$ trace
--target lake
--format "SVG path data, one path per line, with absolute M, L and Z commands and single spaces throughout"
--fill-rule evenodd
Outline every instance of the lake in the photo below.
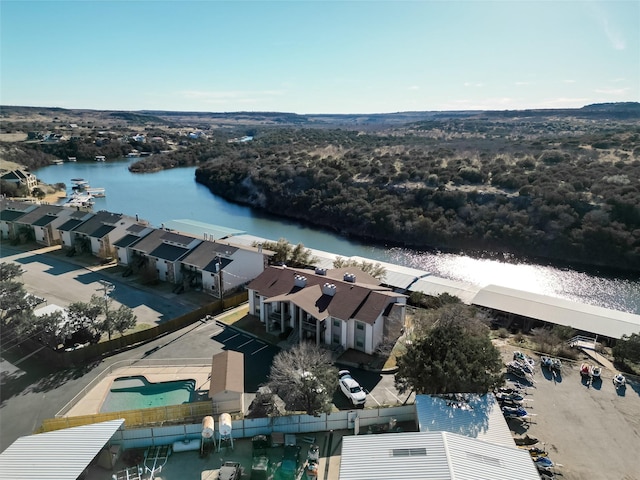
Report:
M 139 216 L 157 227 L 170 220 L 189 219 L 241 230 L 256 236 L 274 240 L 285 238 L 292 243 L 345 256 L 358 256 L 403 265 L 428 271 L 436 276 L 483 286 L 494 284 L 628 312 L 640 314 L 640 279 L 620 278 L 525 262 L 507 261 L 490 258 L 481 259 L 459 254 L 428 252 L 403 248 L 386 248 L 358 242 L 336 234 L 254 211 L 250 208 L 231 203 L 214 195 L 205 187 L 195 182 L 195 167 L 182 168 L 143 174 L 132 174 L 126 167 L 137 159 L 124 159 L 120 161 L 80 163 L 67 163 L 45 167 L 34 172 L 40 181 L 51 184 L 62 182 L 70 189 L 72 178 L 85 178 L 93 188 L 106 188 L 106 197 L 95 199 L 94 209 Z

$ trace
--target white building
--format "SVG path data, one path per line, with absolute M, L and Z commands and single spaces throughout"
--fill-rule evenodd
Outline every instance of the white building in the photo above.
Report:
M 297 335 L 299 340 L 311 340 L 317 344 L 353 349 L 370 354 L 386 339 L 396 339 L 404 326 L 406 305 L 406 296 L 381 286 L 378 280 L 356 268 L 348 268 L 327 270 L 323 269 L 310 270 L 270 266 L 249 285 L 249 310 L 251 314 L 258 316 L 268 332 L 278 334 L 291 329 L 293 336 Z

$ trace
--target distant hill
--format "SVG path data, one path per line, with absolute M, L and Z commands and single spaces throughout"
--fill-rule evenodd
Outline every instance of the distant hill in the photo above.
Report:
M 0 106 L 0 117 L 4 120 L 36 119 L 41 120 L 43 116 L 56 118 L 60 121 L 86 120 L 93 117 L 93 121 L 102 123 L 106 126 L 123 120 L 132 125 L 142 125 L 147 124 L 177 126 L 186 125 L 197 127 L 202 124 L 208 127 L 212 124 L 220 126 L 278 126 L 362 128 L 377 129 L 408 124 L 421 121 L 439 119 L 488 119 L 492 120 L 522 118 L 555 118 L 562 117 L 622 120 L 633 119 L 640 119 L 640 102 L 619 102 L 587 105 L 581 108 L 569 109 L 538 109 L 482 111 L 478 110 L 458 111 L 414 111 L 372 114 L 299 114 L 288 112 L 188 112 L 159 110 L 119 111 L 76 109 L 66 109 L 55 107 L 38 107 Z

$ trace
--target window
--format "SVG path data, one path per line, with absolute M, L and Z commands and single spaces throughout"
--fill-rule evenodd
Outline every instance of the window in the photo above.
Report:
M 364 342 L 361 340 L 357 340 L 356 343 L 356 348 L 360 349 L 364 349 Z
M 338 327 L 342 326 L 341 325 L 341 321 L 339 320 L 334 319 L 333 322 L 333 326 Z
M 357 323 L 356 326 L 357 329 L 360 330 L 364 330 L 364 325 L 360 323 Z
M 340 341 L 341 339 L 339 334 L 334 334 L 332 337 L 332 343 L 335 344 L 340 344 Z

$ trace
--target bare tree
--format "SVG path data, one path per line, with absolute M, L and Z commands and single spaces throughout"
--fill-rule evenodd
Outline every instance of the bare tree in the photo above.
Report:
M 288 411 L 306 411 L 310 416 L 322 412 L 330 412 L 333 393 L 337 384 L 337 370 L 333 365 L 331 357 L 329 353 L 310 343 L 301 343 L 288 350 L 279 353 L 274 357 L 267 386 L 285 402 Z

